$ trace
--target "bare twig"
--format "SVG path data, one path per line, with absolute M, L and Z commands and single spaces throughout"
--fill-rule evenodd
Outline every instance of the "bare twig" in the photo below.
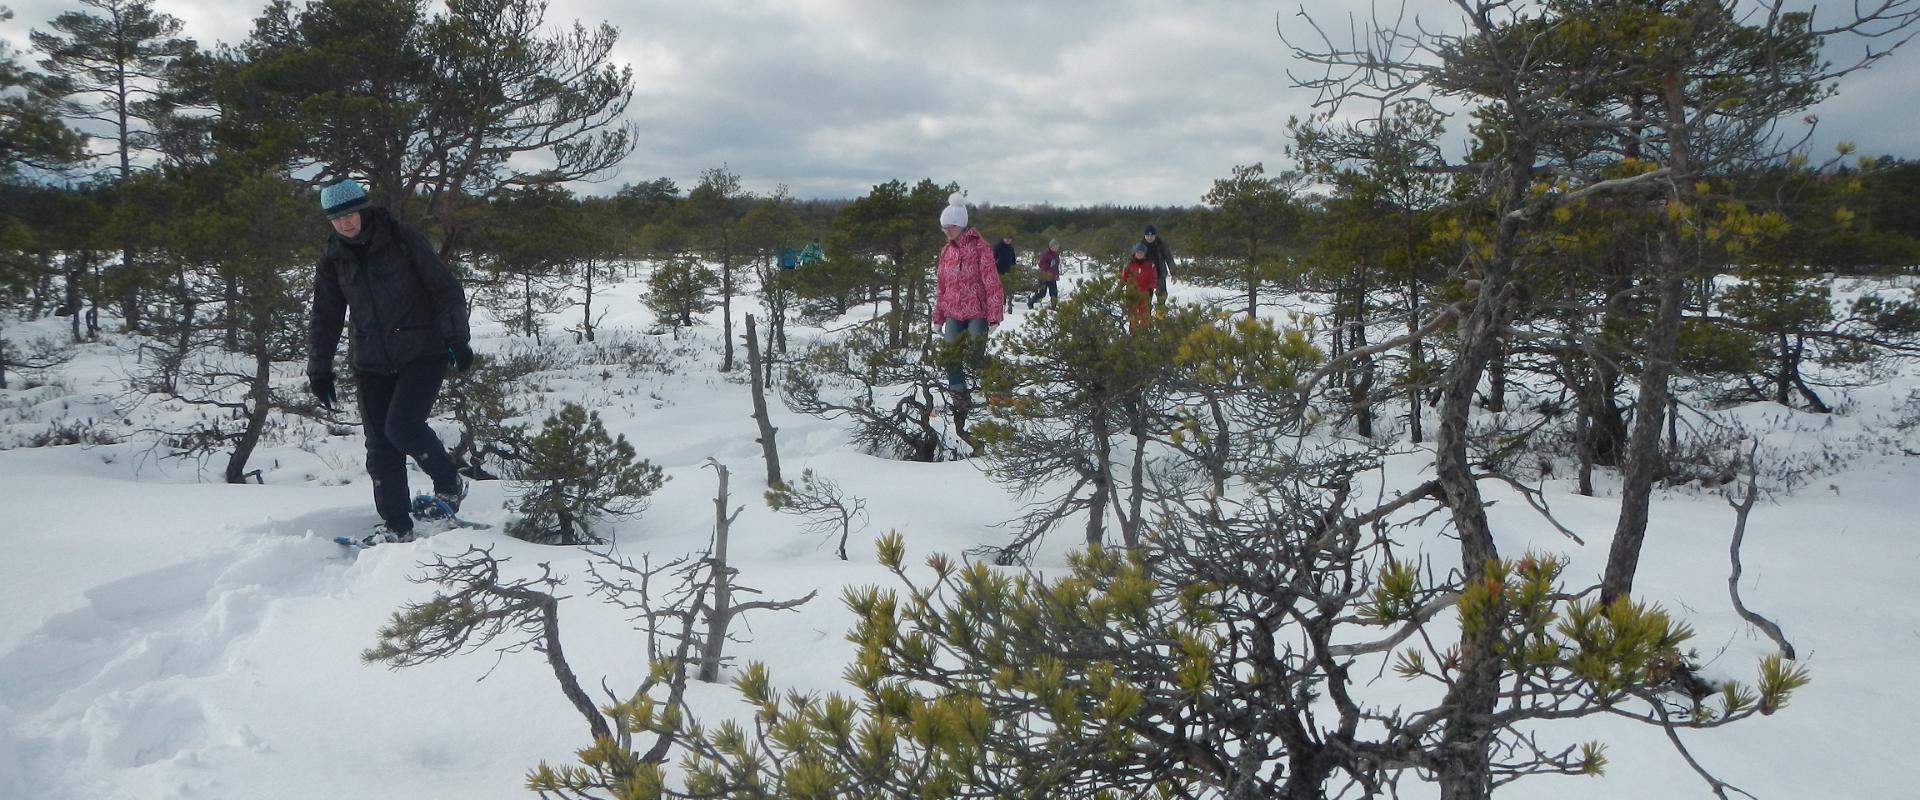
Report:
M 1743 572 L 1741 549 L 1750 512 L 1758 498 L 1757 483 L 1757 466 L 1754 461 L 1758 447 L 1757 441 L 1751 445 L 1748 455 L 1749 476 L 1744 496 L 1739 502 L 1728 501 L 1737 514 L 1729 552 L 1731 567 L 1728 579 L 1728 587 L 1733 607 L 1741 617 L 1761 630 L 1780 648 L 1782 655 L 1788 659 L 1796 659 L 1796 653 L 1777 624 L 1746 607 L 1740 595 L 1739 582 Z
M 1503 473 L 1495 473 L 1491 475 L 1505 482 L 1518 493 L 1551 525 L 1562 534 L 1577 544 L 1584 546 L 1586 542 L 1578 535 L 1560 523 L 1553 514 L 1547 504 L 1543 490 L 1527 487 L 1515 479 Z
M 1341 657 L 1383 652 L 1390 650 L 1422 628 L 1433 616 L 1457 603 L 1460 598 L 1460 592 L 1449 591 L 1439 594 L 1416 611 L 1412 618 L 1392 635 L 1372 642 L 1328 646 L 1327 651 L 1331 656 Z
M 1758 800 L 1754 795 L 1714 776 L 1697 761 L 1678 736 L 1678 728 L 1672 724 L 1669 713 L 1663 705 L 1656 702 L 1651 705 L 1659 718 L 1660 726 L 1675 749 L 1692 769 L 1706 782 L 1717 797 L 1728 800 L 1728 790 L 1744 796 Z

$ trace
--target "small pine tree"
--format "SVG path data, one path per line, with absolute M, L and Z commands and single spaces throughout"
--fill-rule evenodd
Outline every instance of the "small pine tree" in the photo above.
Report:
M 524 515 L 509 527 L 510 534 L 526 540 L 570 545 L 602 541 L 592 531 L 589 523 L 599 518 L 635 515 L 644 509 L 648 498 L 668 480 L 660 468 L 636 456 L 634 449 L 624 436 L 610 437 L 597 414 L 569 402 L 544 422 L 541 431 L 528 441 L 527 461 L 515 471 L 520 494 L 514 509 Z
M 649 280 L 649 292 L 646 303 L 662 323 L 672 326 L 677 339 L 679 328 L 694 324 L 693 316 L 709 312 L 715 304 L 709 293 L 715 282 L 715 274 L 691 256 L 676 256 L 659 264 Z
M 1145 442 L 1166 419 L 1163 385 L 1172 374 L 1176 348 L 1187 331 L 1208 322 L 1197 309 L 1176 309 L 1148 324 L 1143 324 L 1146 299 L 1137 289 L 1114 282 L 1094 281 L 1082 284 L 1054 307 L 1031 314 L 1021 329 L 1002 338 L 1001 350 L 984 368 L 983 385 L 989 398 L 988 416 L 971 431 L 983 443 L 987 474 L 998 483 L 1026 490 L 1070 482 L 1065 493 L 1041 500 L 1021 522 L 1022 531 L 1001 557 L 1015 558 L 1059 521 L 1078 513 L 1087 513 L 1086 542 L 1103 543 L 1107 519 L 1118 516 L 1127 546 L 1139 544 L 1139 512 L 1144 499 Z M 1131 450 L 1121 443 L 1129 435 L 1136 440 Z

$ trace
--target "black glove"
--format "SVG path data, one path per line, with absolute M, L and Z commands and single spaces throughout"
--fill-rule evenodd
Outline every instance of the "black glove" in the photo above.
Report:
M 332 372 L 309 374 L 308 388 L 322 406 L 330 411 L 333 410 L 336 397 L 335 390 L 335 376 Z
M 474 357 L 474 353 L 466 341 L 450 341 L 448 345 L 448 354 L 453 365 L 463 374 L 471 370 Z

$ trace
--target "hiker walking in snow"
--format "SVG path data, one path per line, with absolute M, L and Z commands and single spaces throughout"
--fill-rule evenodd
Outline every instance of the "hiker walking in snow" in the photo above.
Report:
M 1120 277 L 1123 287 L 1129 289 L 1129 294 L 1137 294 L 1137 298 L 1130 307 L 1128 312 L 1129 332 L 1135 332 L 1145 325 L 1150 316 L 1149 299 L 1154 296 L 1158 285 L 1156 271 L 1147 244 L 1135 244 L 1130 260 L 1122 267 Z
M 1158 236 L 1155 226 L 1150 224 L 1145 227 L 1140 244 L 1146 246 L 1149 259 L 1155 268 L 1156 284 L 1153 292 L 1155 306 L 1164 306 L 1171 279 L 1173 262 L 1169 245 L 1166 240 Z
M 1026 302 L 1030 311 L 1043 296 L 1048 296 L 1052 304 L 1057 306 L 1058 300 L 1057 284 L 1060 273 L 1059 262 L 1060 257 L 1058 240 L 1050 240 L 1047 248 L 1037 257 L 1036 268 L 1039 276 L 1035 291 Z
M 932 322 L 935 332 L 949 343 L 965 336 L 971 362 L 983 360 L 987 337 L 997 329 L 1003 318 L 1004 291 L 994 264 L 993 251 L 976 229 L 968 226 L 968 212 L 961 194 L 955 192 L 940 216 L 940 224 L 946 240 L 939 252 Z M 963 360 L 951 360 L 946 366 L 948 387 L 954 406 L 962 410 L 969 405 L 970 398 Z
M 1009 235 L 993 246 L 993 254 L 997 273 L 1003 280 L 1015 268 L 1017 261 L 1017 255 L 1013 243 L 1013 238 Z M 1010 314 L 1013 310 L 1013 297 L 1007 296 L 1005 312 Z
M 386 208 L 372 206 L 358 183 L 346 179 L 323 189 L 319 202 L 333 229 L 316 266 L 307 372 L 309 389 L 323 406 L 332 409 L 336 400 L 333 362 L 345 318 L 352 316 L 351 361 L 359 383 L 360 408 L 366 440 L 366 468 L 372 484 L 375 508 L 383 522 L 364 541 L 369 544 L 412 540 L 413 518 L 405 462 L 409 456 L 433 479 L 433 499 L 449 514 L 457 511 L 467 489 L 439 438 L 426 422 L 450 362 L 465 373 L 472 365 L 464 290 L 418 230 L 395 219 Z
M 798 257 L 800 265 L 805 266 L 821 262 L 826 258 L 817 237 L 803 248 Z

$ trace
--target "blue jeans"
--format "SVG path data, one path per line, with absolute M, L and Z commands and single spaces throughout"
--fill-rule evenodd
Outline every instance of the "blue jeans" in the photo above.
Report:
M 943 324 L 941 332 L 943 340 L 950 343 L 960 338 L 964 332 L 969 338 L 967 358 L 949 361 L 946 367 L 948 387 L 956 392 L 968 390 L 966 367 L 983 361 L 989 323 L 983 317 L 967 320 L 948 319 Z

